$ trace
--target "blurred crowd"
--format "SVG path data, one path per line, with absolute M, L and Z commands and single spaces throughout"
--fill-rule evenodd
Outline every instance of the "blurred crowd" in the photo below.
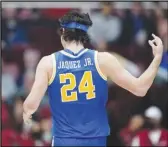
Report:
M 151 3 L 156 6 L 153 10 L 144 8 L 141 2 L 132 2 L 131 8 L 120 9 L 113 6 L 113 2 L 100 2 L 100 8 L 87 10 L 93 22 L 93 26 L 89 30 L 89 34 L 92 42 L 85 47 L 96 49 L 100 51 L 106 51 L 116 53 L 129 61 L 125 63 L 129 70 L 133 72 L 138 69 L 139 73 L 134 76 L 138 76 L 148 67 L 153 57 L 151 48 L 148 44 L 148 40 L 152 39 L 151 34 L 153 33 L 157 35 L 162 39 L 164 46 L 164 52 L 162 61 L 156 78 L 152 86 L 147 94 L 144 98 L 139 98 L 119 87 L 113 83 L 109 83 L 109 100 L 107 104 L 107 108 L 111 130 L 111 134 L 108 139 L 108 145 L 126 145 L 137 144 L 137 131 L 147 128 L 163 128 L 168 129 L 168 120 L 167 116 L 168 106 L 168 94 L 167 90 L 168 78 L 167 76 L 168 72 L 168 6 L 164 9 L 155 2 Z M 22 115 L 23 112 L 22 107 L 23 102 L 29 93 L 34 82 L 35 70 L 38 63 L 41 57 L 52 53 L 62 49 L 60 38 L 58 34 L 58 18 L 74 8 L 21 8 L 2 8 L 2 15 L 2 96 L 2 145 L 17 146 L 43 146 L 50 145 L 52 137 L 51 130 L 52 125 L 50 115 L 50 110 L 48 106 L 48 99 L 47 92 L 43 99 L 40 107 L 33 117 L 33 123 L 30 127 L 23 124 Z M 145 110 L 152 105 L 157 112 L 153 114 L 158 118 L 152 118 Z M 80 9 L 74 9 L 77 11 L 85 11 Z M 159 121 L 154 121 L 159 118 Z

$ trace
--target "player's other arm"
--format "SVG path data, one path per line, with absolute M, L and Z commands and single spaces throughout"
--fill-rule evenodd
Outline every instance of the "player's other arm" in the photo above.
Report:
M 41 59 L 37 67 L 36 71 L 35 80 L 30 93 L 26 99 L 23 105 L 23 118 L 25 122 L 29 121 L 29 118 L 31 118 L 31 116 L 37 109 L 38 108 L 41 101 L 47 89 L 48 85 L 48 73 L 49 65 L 51 65 L 49 60 L 49 56 L 46 56 Z
M 100 67 L 101 68 L 103 73 L 108 76 L 111 80 L 121 87 L 125 89 L 138 96 L 145 96 L 145 95 L 152 84 L 155 77 L 157 73 L 157 71 L 161 61 L 163 49 L 162 42 L 160 38 L 154 35 L 151 35 L 155 38 L 151 41 L 149 41 L 149 43 L 153 50 L 154 58 L 152 62 L 148 68 L 146 70 L 139 78 L 137 78 L 133 76 L 126 70 L 125 70 L 114 56 L 106 52 L 98 54 L 98 59 Z M 155 41 L 155 45 L 154 43 Z

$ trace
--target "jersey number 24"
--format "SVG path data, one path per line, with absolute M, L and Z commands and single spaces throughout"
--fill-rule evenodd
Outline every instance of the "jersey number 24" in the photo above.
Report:
M 70 73 L 65 73 L 67 74 L 61 74 L 59 75 L 60 81 L 60 83 L 66 83 L 66 80 L 68 80 L 71 82 L 68 84 L 66 84 L 61 87 L 61 92 L 62 102 L 69 102 L 76 101 L 78 100 L 77 91 L 74 91 L 69 94 L 71 95 L 67 95 L 67 92 L 70 91 L 75 90 L 73 89 L 77 86 L 76 83 L 76 78 L 74 74 Z M 92 72 L 90 71 L 85 71 L 82 77 L 79 85 L 78 88 L 79 93 L 86 93 L 86 99 L 91 99 L 95 98 L 95 85 L 93 85 Z

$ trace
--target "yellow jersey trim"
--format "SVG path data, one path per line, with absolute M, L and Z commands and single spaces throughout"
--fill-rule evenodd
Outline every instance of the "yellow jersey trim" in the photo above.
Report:
M 61 52 L 61 53 L 72 58 L 77 58 L 87 51 L 89 50 L 87 49 L 84 50 L 76 56 L 73 55 L 64 51 L 63 49 Z
M 55 77 L 56 73 L 56 62 L 55 55 L 54 54 L 50 55 L 52 56 L 52 63 L 53 67 L 52 65 L 53 68 L 52 75 L 49 81 L 49 85 L 51 85 Z
M 97 71 L 102 78 L 106 81 L 107 81 L 107 77 L 104 75 L 100 69 L 98 62 L 98 57 L 97 59 L 98 55 L 98 51 L 95 51 L 95 58 L 94 56 L 95 60 L 95 64 Z

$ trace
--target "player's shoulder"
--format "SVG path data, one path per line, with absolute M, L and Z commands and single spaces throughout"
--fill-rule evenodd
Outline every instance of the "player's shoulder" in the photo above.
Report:
M 43 68 L 48 69 L 48 70 L 52 69 L 52 53 L 51 55 L 43 56 L 40 61 L 39 64 L 40 67 Z
M 53 54 L 49 54 L 51 55 L 43 56 L 40 61 L 38 67 L 39 65 L 39 69 L 40 68 L 46 72 L 47 72 L 48 76 L 50 80 L 49 79 L 49 84 L 51 84 L 53 79 L 52 77 L 54 76 L 51 76 L 55 74 L 55 71 L 53 67 L 55 64 L 54 65 L 55 60 L 54 62 L 54 56 L 56 55 Z
M 111 62 L 114 58 L 114 57 L 113 53 L 105 52 L 98 52 L 97 55 L 98 60 L 99 64 L 108 62 L 110 60 Z
M 51 63 L 52 61 L 52 53 L 51 55 L 43 56 L 40 61 L 42 64 L 46 65 Z
M 98 56 L 102 57 L 109 56 L 111 54 L 108 52 L 100 52 L 96 51 L 98 52 Z

